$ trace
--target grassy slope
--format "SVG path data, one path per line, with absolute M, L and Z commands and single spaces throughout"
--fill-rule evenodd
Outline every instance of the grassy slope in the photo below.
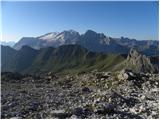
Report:
M 77 56 L 67 57 L 66 55 L 65 57 L 60 59 L 60 58 L 56 56 L 56 57 L 51 56 L 46 63 L 47 64 L 44 64 L 40 62 L 34 61 L 33 65 L 30 68 L 28 72 L 36 72 L 40 70 L 41 71 L 47 71 L 62 72 L 66 73 L 67 72 L 76 73 L 84 71 L 90 71 L 96 69 L 100 71 L 106 71 L 111 70 L 115 67 L 114 66 L 125 60 L 123 59 L 126 59 L 119 55 L 105 55 L 107 56 L 97 54 L 94 56 L 90 58 L 86 57 L 83 54 L 81 57 L 81 54 L 77 54 Z
M 45 48 L 38 51 L 35 50 L 28 47 L 24 47 L 24 48 L 17 52 L 10 64 L 14 64 L 12 71 L 17 72 L 27 73 L 46 72 L 50 71 L 59 72 L 64 72 L 64 73 L 68 72 L 75 73 L 85 71 L 90 71 L 96 69 L 100 71 L 104 71 L 113 70 L 115 66 L 123 61 L 126 58 L 121 55 L 117 55 L 111 54 L 105 55 L 100 53 L 96 53 L 90 52 L 83 48 L 79 46 L 73 45 L 69 45 L 67 46 L 62 46 L 58 48 L 54 49 L 55 48 Z

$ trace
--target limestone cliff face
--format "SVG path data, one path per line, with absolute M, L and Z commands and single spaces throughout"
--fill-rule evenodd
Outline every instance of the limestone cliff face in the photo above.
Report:
M 125 63 L 125 65 L 127 69 L 131 69 L 136 72 L 144 72 L 144 73 L 148 72 L 153 73 L 158 71 L 151 62 L 150 58 L 146 56 L 141 54 L 134 49 L 131 49 L 129 54 L 128 55 L 127 59 Z

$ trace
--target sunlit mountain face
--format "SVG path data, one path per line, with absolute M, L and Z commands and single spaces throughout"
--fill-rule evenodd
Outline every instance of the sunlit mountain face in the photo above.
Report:
M 151 40 L 140 40 L 125 38 L 124 37 L 118 38 L 113 38 L 105 35 L 105 34 L 96 32 L 91 30 L 87 30 L 84 34 L 80 34 L 77 32 L 73 30 L 66 30 L 62 32 L 56 32 L 48 33 L 38 37 L 24 37 L 17 42 L 13 47 L 14 48 L 18 50 L 19 49 L 23 46 L 26 45 L 32 47 L 32 48 L 37 49 L 48 47 L 58 47 L 62 45 L 79 45 L 89 50 L 90 51 L 97 52 L 110 53 L 123 54 L 121 53 L 127 54 L 131 48 L 136 48 L 136 49 L 144 54 L 151 56 L 156 55 L 158 55 L 158 47 L 159 41 Z

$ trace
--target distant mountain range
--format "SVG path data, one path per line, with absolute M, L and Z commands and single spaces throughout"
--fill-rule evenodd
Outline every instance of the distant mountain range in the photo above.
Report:
M 150 41 L 146 40 L 138 40 L 121 37 L 122 38 L 116 38 L 108 37 L 102 33 L 96 33 L 96 32 L 91 30 L 87 30 L 84 34 L 80 34 L 77 32 L 73 30 L 67 30 L 69 31 L 57 32 L 47 33 L 47 34 L 37 37 L 24 37 L 15 44 L 13 48 L 17 49 L 18 50 L 22 48 L 22 46 L 26 45 L 32 47 L 32 48 L 37 49 L 48 47 L 52 47 L 56 48 L 63 45 L 79 45 L 89 50 L 89 51 L 96 52 L 110 53 L 121 54 L 128 54 L 131 48 L 135 48 L 136 49 L 143 54 L 150 56 L 155 56 L 159 54 L 159 41 L 155 41 L 151 40 Z
M 62 45 L 56 48 L 50 47 L 42 48 L 38 50 L 32 48 L 28 46 L 23 46 L 18 50 L 16 50 L 8 46 L 1 46 L 1 59 L 2 71 L 18 72 L 23 73 L 32 73 L 30 74 L 41 72 L 46 72 L 50 71 L 57 72 L 72 72 L 70 73 L 95 70 L 96 69 L 100 71 L 115 71 L 123 69 L 131 69 L 136 72 L 148 72 L 153 73 L 158 72 L 159 59 L 158 56 L 150 57 L 148 57 L 139 53 L 134 49 L 131 49 L 128 55 L 126 54 L 108 54 L 92 52 L 83 47 L 79 45 Z M 105 37 L 98 33 L 97 38 L 102 37 L 102 38 Z M 88 31 L 90 32 L 86 34 L 96 34 L 90 31 Z M 83 37 L 85 36 L 80 36 Z
M 5 46 L 1 45 L 1 65 L 2 71 L 18 72 L 23 73 L 32 73 L 53 71 L 56 72 L 77 72 L 88 71 L 96 69 L 100 71 L 115 71 L 123 69 L 131 69 L 136 72 L 148 72 L 153 73 L 158 72 L 159 68 L 158 69 L 159 61 L 159 41 L 147 41 L 143 40 L 141 41 L 122 37 L 120 38 L 113 38 L 105 36 L 103 33 L 97 33 L 91 30 L 86 31 L 85 33 L 80 35 L 79 33 L 73 30 L 67 30 L 69 31 L 47 33 L 47 34 L 37 37 L 25 37 L 16 43 L 13 47 Z
M 14 41 L 8 41 L 10 42 L 4 41 L 0 41 L 0 45 L 8 46 L 12 47 L 16 44 L 15 43 Z

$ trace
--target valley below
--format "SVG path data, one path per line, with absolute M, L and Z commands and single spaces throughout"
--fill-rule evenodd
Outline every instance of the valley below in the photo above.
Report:
M 74 74 L 55 73 L 53 72 L 38 73 L 33 75 L 27 74 L 22 74 L 10 72 L 2 72 L 1 75 L 2 79 L 1 84 L 1 118 L 27 118 L 31 119 L 38 118 L 38 119 L 45 118 L 54 118 L 63 119 L 70 118 L 68 119 L 82 118 L 107 119 L 126 118 L 131 119 L 135 118 L 144 119 L 159 119 L 159 107 L 158 103 L 159 87 L 159 74 L 144 73 L 140 72 L 136 73 L 130 70 L 124 69 L 119 71 L 113 72 L 105 72 L 101 71 L 93 70 L 89 72 L 82 72 Z

